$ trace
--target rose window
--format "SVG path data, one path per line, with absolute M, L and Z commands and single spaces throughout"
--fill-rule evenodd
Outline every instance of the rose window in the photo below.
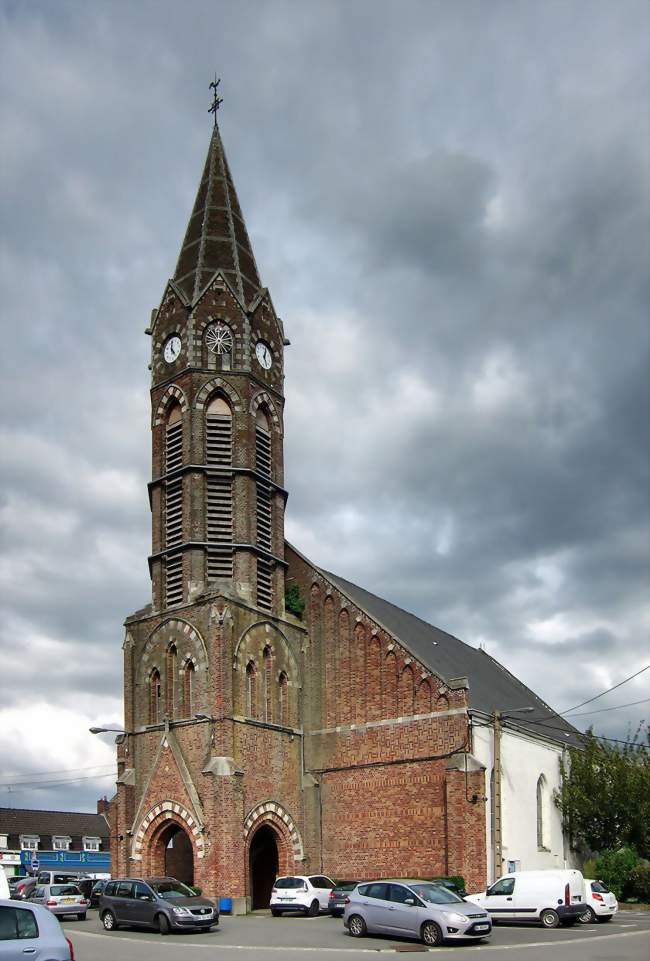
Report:
M 209 350 L 214 353 L 220 355 L 232 352 L 233 344 L 233 336 L 229 327 L 222 323 L 210 325 L 206 332 L 206 344 Z

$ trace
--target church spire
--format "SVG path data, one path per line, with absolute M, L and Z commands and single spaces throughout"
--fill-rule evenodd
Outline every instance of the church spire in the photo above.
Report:
M 193 303 L 217 269 L 222 271 L 243 304 L 249 304 L 261 286 L 256 263 L 227 161 L 216 119 L 215 107 L 215 123 L 200 184 L 173 278 L 189 299 Z

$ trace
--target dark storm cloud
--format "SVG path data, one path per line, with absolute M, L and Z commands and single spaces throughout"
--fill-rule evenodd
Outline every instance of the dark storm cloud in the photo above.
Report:
M 494 655 L 560 710 L 633 673 L 647 644 L 648 502 L 648 10 L 643 3 L 539 5 L 417 2 L 305 2 L 237 3 L 0 4 L 4 135 L 0 277 L 3 292 L 2 577 L 5 614 L 2 633 L 3 766 L 18 772 L 106 763 L 111 750 L 84 733 L 89 725 L 119 719 L 122 619 L 147 601 L 150 533 L 146 486 L 149 469 L 148 340 L 141 334 L 175 264 L 208 143 L 207 84 L 215 64 L 223 76 L 222 133 L 261 272 L 293 343 L 287 352 L 286 469 L 289 535 L 314 561 L 378 592 Z M 87 805 L 108 787 L 102 782 L 21 794 L 19 803 Z M 583 719 L 619 736 L 637 708 Z M 70 749 L 44 764 L 42 720 Z M 42 712 L 33 726 L 19 723 L 27 691 Z M 642 697 L 644 677 L 624 688 L 619 703 Z

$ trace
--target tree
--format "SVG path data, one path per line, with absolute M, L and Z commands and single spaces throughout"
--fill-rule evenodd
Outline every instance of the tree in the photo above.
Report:
M 650 729 L 642 724 L 626 745 L 611 745 L 598 739 L 590 729 L 582 738 L 582 747 L 569 749 L 567 758 L 561 761 L 562 786 L 555 796 L 555 801 L 560 809 L 572 843 L 596 851 L 630 845 L 645 859 L 650 855 Z

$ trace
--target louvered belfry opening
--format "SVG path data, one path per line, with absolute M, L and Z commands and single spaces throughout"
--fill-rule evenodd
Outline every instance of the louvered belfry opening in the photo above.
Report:
M 232 553 L 233 531 L 232 504 L 232 476 L 228 473 L 212 472 L 208 471 L 206 481 L 206 539 L 208 543 L 207 572 L 208 580 L 232 577 Z M 207 407 L 205 430 L 205 446 L 206 466 L 214 468 L 229 468 L 232 464 L 232 412 L 226 401 L 220 397 L 215 397 Z
M 271 444 L 270 427 L 267 414 L 259 407 L 256 418 L 255 445 L 256 491 L 257 545 L 270 553 L 272 548 L 272 523 L 271 486 L 268 482 L 271 478 Z M 270 564 L 266 558 L 258 557 L 257 564 L 257 604 L 261 607 L 270 611 L 272 604 L 272 581 Z
M 171 407 L 167 420 L 165 435 L 164 470 L 167 477 L 165 484 L 165 526 L 164 531 L 166 552 L 182 543 L 183 527 L 183 481 L 181 476 L 171 480 L 167 476 L 182 466 L 183 458 L 182 414 L 179 403 Z M 171 557 L 167 552 L 165 563 L 165 597 L 167 607 L 183 601 L 182 580 L 182 556 L 178 554 Z

